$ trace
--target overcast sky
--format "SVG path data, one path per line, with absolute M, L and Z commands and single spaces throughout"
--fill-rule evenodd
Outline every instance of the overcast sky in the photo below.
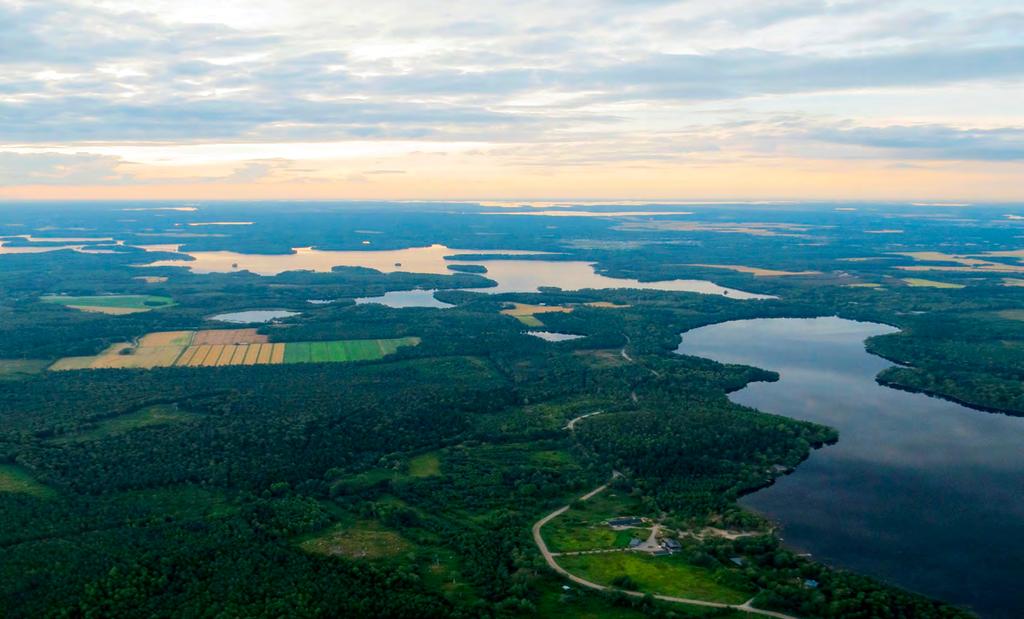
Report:
M 559 0 L 473 1 L 179 0 L 0 1 L 0 198 L 255 198 L 594 199 L 880 199 L 982 201 L 1024 199 L 1024 10 L 1019 0 L 782 0 Z

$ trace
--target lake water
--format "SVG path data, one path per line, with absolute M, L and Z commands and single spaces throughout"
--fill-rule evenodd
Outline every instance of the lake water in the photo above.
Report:
M 437 300 L 434 296 L 435 290 L 410 290 L 408 291 L 391 291 L 377 297 L 364 297 L 355 299 L 356 304 L 379 304 L 395 308 L 425 307 L 442 309 L 452 307 L 454 305 Z
M 208 318 L 210 320 L 240 324 L 260 323 L 264 323 L 283 318 L 299 315 L 301 312 L 296 312 L 284 310 L 251 310 L 245 311 L 219 314 Z
M 969 605 L 984 618 L 1024 618 L 1024 418 L 980 412 L 944 400 L 882 387 L 873 378 L 890 363 L 864 351 L 864 338 L 894 331 L 891 327 L 832 318 L 739 320 L 686 332 L 677 352 L 774 370 L 782 375 L 779 383 L 754 383 L 730 396 L 733 401 L 768 412 L 825 424 L 840 430 L 840 442 L 817 451 L 792 474 L 778 480 L 777 484 L 741 499 L 741 503 L 781 523 L 786 544 L 812 553 L 816 559 L 867 574 L 952 603 Z
M 705 280 L 672 280 L 657 282 L 642 282 L 632 279 L 611 278 L 596 272 L 592 263 L 580 261 L 494 259 L 474 260 L 447 260 L 446 257 L 462 254 L 539 255 L 544 252 L 504 250 L 479 250 L 455 249 L 436 244 L 432 246 L 382 251 L 323 251 L 310 248 L 296 248 L 294 254 L 276 255 L 246 254 L 224 251 L 188 253 L 194 260 L 167 260 L 154 262 L 145 266 L 184 266 L 197 273 L 226 272 L 246 270 L 263 275 L 273 275 L 292 270 L 306 270 L 326 272 L 337 266 L 372 268 L 383 273 L 400 272 L 451 275 L 450 264 L 485 264 L 488 270 L 486 277 L 498 283 L 497 287 L 481 288 L 480 292 L 496 293 L 511 292 L 536 292 L 539 288 L 550 286 L 569 291 L 584 289 L 632 288 L 722 295 L 737 299 L 759 299 L 771 297 L 723 287 Z
M 558 342 L 567 341 L 584 338 L 584 335 L 553 332 L 539 331 L 526 331 L 527 334 L 544 340 L 550 342 Z

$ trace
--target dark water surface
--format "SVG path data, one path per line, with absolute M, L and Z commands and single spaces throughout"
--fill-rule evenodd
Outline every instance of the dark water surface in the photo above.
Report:
M 769 412 L 825 424 L 840 430 L 839 443 L 814 452 L 796 471 L 770 487 L 744 498 L 741 503 L 781 523 L 786 544 L 812 553 L 816 559 L 876 577 L 931 596 L 970 607 L 985 618 L 1024 618 L 1024 418 L 982 412 L 926 395 L 909 393 L 877 385 L 873 378 L 890 363 L 864 351 L 866 337 L 895 331 L 889 326 L 830 318 L 808 319 L 758 319 L 712 325 L 685 333 L 678 352 L 773 370 L 781 374 L 779 383 L 754 383 L 730 396 L 735 402 Z

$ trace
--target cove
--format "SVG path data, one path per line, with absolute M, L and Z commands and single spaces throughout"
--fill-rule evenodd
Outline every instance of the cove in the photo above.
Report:
M 1024 617 L 1024 594 L 1019 586 L 1024 572 L 1024 418 L 982 412 L 940 399 L 880 386 L 873 378 L 891 363 L 866 352 L 863 342 L 867 337 L 895 331 L 892 327 L 833 318 L 765 319 L 736 321 L 699 328 L 683 334 L 678 353 L 779 371 L 778 383 L 753 383 L 729 396 L 734 402 L 772 413 L 824 424 L 839 430 L 839 443 L 817 450 L 791 474 L 739 502 L 779 523 L 786 545 L 812 553 L 817 560 L 858 572 L 940 599 L 968 606 L 985 618 Z

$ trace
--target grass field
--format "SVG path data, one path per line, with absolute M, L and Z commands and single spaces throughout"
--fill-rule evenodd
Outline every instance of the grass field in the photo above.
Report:
M 60 359 L 49 368 L 53 370 L 128 368 L 146 369 L 158 367 L 217 367 L 221 366 L 321 362 L 342 362 L 380 359 L 397 351 L 401 347 L 418 345 L 421 339 L 414 337 L 366 340 L 344 340 L 317 342 L 268 343 L 266 335 L 258 334 L 255 329 L 226 329 L 218 330 L 154 332 L 143 336 L 136 345 L 126 342 L 112 345 L 101 354 L 90 357 L 71 357 Z M 4 375 L 0 365 L 0 379 Z
M 0 381 L 5 380 L 19 380 L 44 371 L 49 364 L 49 361 L 43 360 L 5 359 L 7 360 L 0 360 Z
M 513 307 L 501 310 L 502 314 L 514 317 L 525 325 L 533 327 L 541 327 L 545 325 L 536 317 L 536 314 L 549 313 L 568 313 L 573 311 L 573 307 L 557 306 L 535 305 L 519 303 L 512 303 Z
M 53 490 L 39 483 L 31 476 L 27 470 L 20 466 L 14 465 L 4 464 L 0 466 L 0 493 L 15 493 L 30 494 L 39 497 L 48 497 L 54 494 Z
M 414 457 L 409 462 L 409 475 L 413 477 L 422 478 L 436 476 L 440 475 L 440 460 L 437 453 L 431 452 Z
M 93 428 L 54 442 L 80 442 L 96 440 L 110 436 L 120 435 L 136 429 L 173 423 L 187 422 L 199 418 L 195 414 L 179 410 L 177 406 L 162 404 L 147 407 L 137 411 L 101 421 Z
M 397 533 L 389 530 L 372 521 L 361 521 L 352 526 L 339 525 L 318 536 L 301 542 L 300 547 L 308 552 L 332 556 L 339 556 L 351 559 L 378 559 L 396 556 L 412 548 L 411 544 Z
M 646 539 L 650 532 L 647 528 L 630 529 L 622 531 L 615 531 L 603 523 L 609 519 L 620 516 L 642 516 L 642 506 L 638 500 L 613 490 L 609 490 L 584 503 L 575 506 L 548 523 L 543 530 L 543 537 L 553 552 L 567 552 L 598 549 L 622 548 L 627 546 L 630 539 L 635 536 Z
M 166 307 L 175 304 L 170 297 L 147 295 L 106 295 L 80 296 L 48 295 L 40 298 L 43 302 L 55 303 L 83 311 L 96 312 L 117 315 L 149 311 L 155 308 Z
M 912 287 L 927 287 L 945 289 L 961 289 L 965 287 L 964 285 L 938 281 L 919 278 L 905 278 L 901 281 Z
M 588 555 L 559 556 L 558 561 L 561 566 L 572 573 L 599 584 L 610 585 L 618 577 L 627 576 L 635 583 L 636 589 L 642 592 L 734 604 L 740 604 L 754 596 L 754 591 L 741 591 L 721 583 L 716 579 L 714 571 L 687 564 L 680 556 L 668 556 L 656 557 L 634 552 L 620 552 Z

